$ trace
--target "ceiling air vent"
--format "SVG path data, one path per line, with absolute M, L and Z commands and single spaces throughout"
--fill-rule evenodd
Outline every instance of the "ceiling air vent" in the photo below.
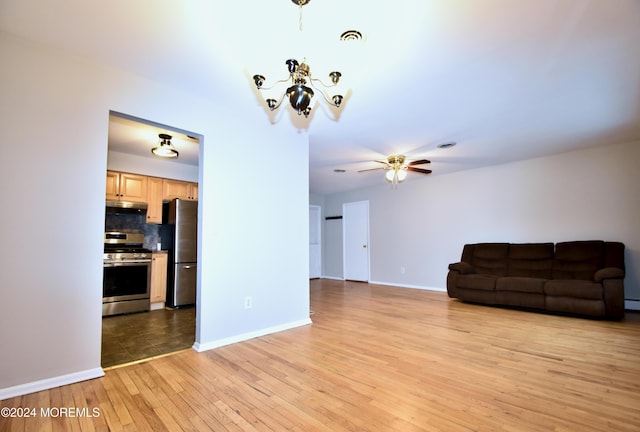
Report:
M 343 41 L 358 41 L 363 40 L 363 36 L 361 32 L 356 30 L 347 30 L 340 35 L 340 40 Z

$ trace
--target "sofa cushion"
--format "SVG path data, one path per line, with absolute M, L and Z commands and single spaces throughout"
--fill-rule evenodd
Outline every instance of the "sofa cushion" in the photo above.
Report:
M 491 275 L 483 274 L 468 274 L 464 275 L 462 274 L 457 277 L 456 281 L 459 288 L 472 289 L 490 291 L 494 291 L 497 277 Z
M 497 276 L 505 276 L 507 269 L 509 243 L 479 243 L 472 246 L 469 250 L 463 251 L 463 261 L 469 262 L 475 269 L 477 273 L 487 274 Z
M 544 285 L 547 280 L 548 279 L 523 277 L 502 277 L 496 280 L 496 291 L 506 291 L 530 293 L 535 293 L 544 294 Z
M 554 243 L 525 243 L 523 244 L 511 244 L 509 248 L 509 262 L 507 272 L 507 276 L 527 277 L 551 279 L 554 253 Z
M 556 244 L 556 251 L 553 266 L 552 279 L 577 279 L 593 281 L 594 275 L 596 271 L 604 267 L 604 241 L 575 241 L 573 242 L 564 242 Z
M 602 300 L 603 298 L 603 289 L 601 284 L 584 280 L 548 280 L 544 285 L 544 291 L 547 296 L 577 298 L 585 299 Z

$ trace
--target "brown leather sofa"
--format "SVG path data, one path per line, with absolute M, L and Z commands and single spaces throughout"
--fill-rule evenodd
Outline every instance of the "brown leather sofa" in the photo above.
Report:
M 460 262 L 450 264 L 447 279 L 447 290 L 449 297 L 472 303 L 509 306 L 616 320 L 624 318 L 624 244 L 617 242 L 593 241 L 573 241 L 558 243 L 530 243 L 522 244 L 500 243 L 486 243 L 468 244 L 464 246 Z

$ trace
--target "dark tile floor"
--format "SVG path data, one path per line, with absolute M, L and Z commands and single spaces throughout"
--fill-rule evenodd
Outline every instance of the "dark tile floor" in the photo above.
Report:
M 192 347 L 195 339 L 195 307 L 173 310 L 164 309 L 124 315 L 104 317 L 102 327 L 102 367 L 109 367 L 173 352 Z

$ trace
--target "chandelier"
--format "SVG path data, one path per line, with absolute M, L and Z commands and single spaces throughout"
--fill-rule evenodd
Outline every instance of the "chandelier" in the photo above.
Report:
M 336 94 L 329 98 L 324 91 L 314 84 L 319 84 L 326 88 L 332 87 L 338 84 L 341 74 L 340 72 L 334 71 L 329 74 L 331 79 L 332 85 L 325 85 L 321 80 L 312 78 L 309 65 L 304 62 L 300 63 L 294 59 L 290 59 L 285 62 L 288 68 L 290 78 L 277 81 L 274 86 L 267 88 L 263 88 L 265 77 L 261 75 L 254 75 L 253 78 L 258 90 L 270 90 L 280 83 L 287 82 L 291 84 L 282 95 L 279 100 L 271 98 L 266 99 L 267 106 L 272 111 L 276 111 L 287 97 L 289 102 L 294 110 L 299 114 L 308 117 L 311 111 L 310 103 L 315 93 L 313 89 L 319 92 L 324 98 L 326 102 L 335 107 L 340 107 L 344 96 Z
M 289 74 L 288 78 L 277 81 L 273 86 L 265 88 L 263 86 L 266 80 L 265 76 L 258 74 L 254 75 L 253 79 L 258 90 L 270 90 L 282 83 L 289 83 L 289 85 L 279 99 L 267 98 L 266 103 L 271 112 L 277 110 L 285 99 L 288 99 L 291 106 L 298 114 L 308 117 L 311 111 L 310 103 L 315 94 L 314 89 L 321 94 L 326 102 L 330 105 L 336 107 L 340 107 L 343 100 L 343 96 L 338 94 L 329 97 L 319 85 L 326 89 L 337 86 L 342 74 L 337 71 L 330 72 L 329 76 L 331 80 L 331 84 L 327 85 L 320 80 L 312 77 L 310 68 L 306 61 L 299 62 L 295 59 L 289 59 L 284 62 L 287 66 Z M 310 0 L 292 0 L 293 3 L 299 6 L 302 14 L 302 7 L 310 2 Z M 300 18 L 300 30 L 302 30 L 302 18 Z

